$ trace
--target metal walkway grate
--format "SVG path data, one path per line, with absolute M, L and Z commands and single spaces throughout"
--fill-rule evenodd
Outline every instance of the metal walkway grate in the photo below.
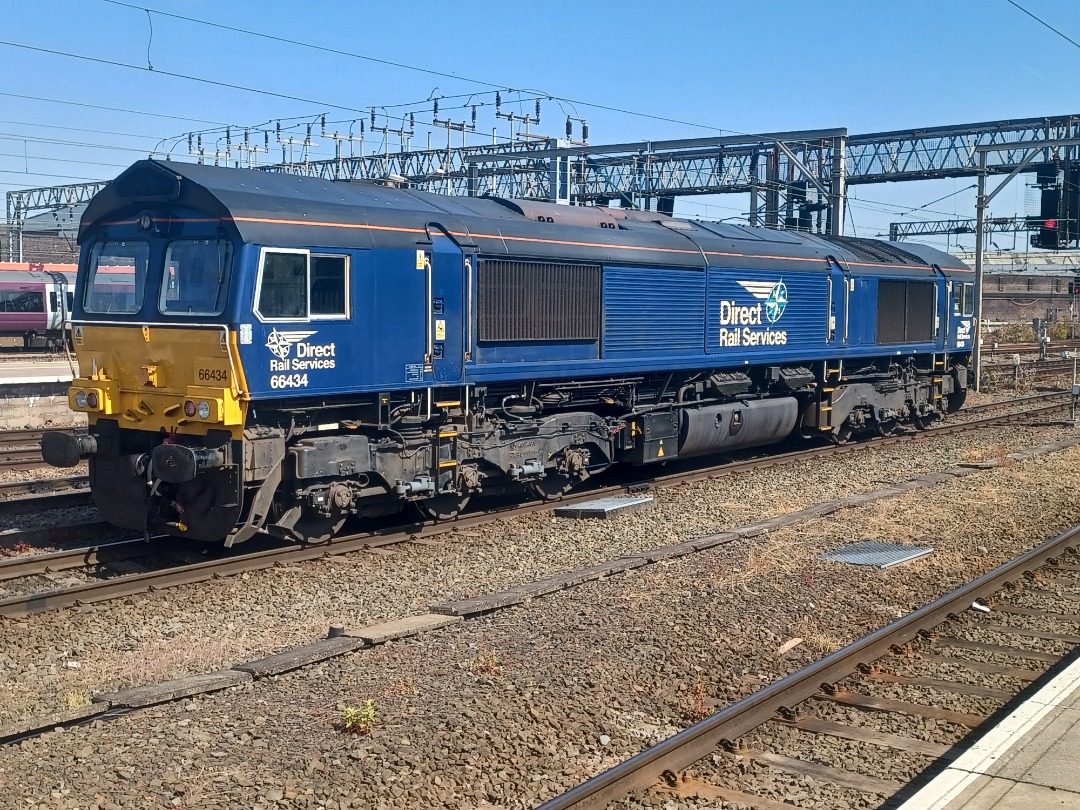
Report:
M 866 541 L 821 554 L 820 559 L 859 565 L 868 565 L 880 568 L 885 568 L 923 556 L 933 551 L 933 547 L 904 545 L 877 541 Z
M 636 510 L 645 507 L 653 501 L 653 496 L 642 496 L 640 497 L 610 497 L 593 500 L 574 505 L 559 507 L 554 510 L 554 516 L 580 519 L 597 518 L 604 519 L 619 512 Z

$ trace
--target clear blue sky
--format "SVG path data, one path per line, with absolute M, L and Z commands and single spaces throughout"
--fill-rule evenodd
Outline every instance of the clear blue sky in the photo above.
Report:
M 567 114 L 589 121 L 591 143 L 847 126 L 852 133 L 1080 112 L 1076 73 L 1080 49 L 1004 0 L 878 0 L 657 2 L 410 2 L 143 0 L 128 7 L 101 0 L 5 0 L 0 30 L 0 71 L 6 78 L 0 96 L 0 191 L 112 177 L 162 143 L 177 156 L 187 155 L 186 132 L 311 120 L 325 112 L 335 129 L 345 129 L 374 105 L 395 115 L 413 109 L 419 122 L 431 120 L 431 96 L 443 96 L 442 112 L 460 120 L 467 112 L 451 109 L 468 94 L 480 107 L 480 128 L 491 134 L 495 88 L 503 87 L 504 109 L 515 109 L 516 89 L 535 89 L 564 100 L 543 102 L 541 134 L 562 135 Z M 859 235 L 874 235 L 906 207 L 920 206 L 972 184 L 968 179 L 856 188 L 851 213 Z M 1080 43 L 1080 3 L 1073 0 L 1017 0 L 1021 5 Z M 740 210 L 740 200 L 733 196 L 679 204 L 677 214 L 724 218 Z M 966 190 L 911 216 L 972 215 L 973 194 Z M 341 55 L 167 16 L 174 14 L 382 60 L 396 65 Z M 996 200 L 994 214 L 1023 213 L 1026 191 L 1018 181 Z M 243 90 L 177 77 L 169 72 L 252 89 Z M 312 157 L 326 156 L 330 143 L 324 140 Z M 427 143 L 423 128 L 413 145 Z M 203 138 L 209 149 L 220 135 Z

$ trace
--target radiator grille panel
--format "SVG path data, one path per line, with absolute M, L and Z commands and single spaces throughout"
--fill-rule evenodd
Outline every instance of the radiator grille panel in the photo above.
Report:
M 890 344 L 931 341 L 934 333 L 934 286 L 932 282 L 918 282 L 882 279 L 878 281 L 877 343 Z
M 600 266 L 573 265 L 518 261 L 484 260 L 479 268 L 478 287 L 478 337 L 481 342 L 598 340 L 600 328 Z

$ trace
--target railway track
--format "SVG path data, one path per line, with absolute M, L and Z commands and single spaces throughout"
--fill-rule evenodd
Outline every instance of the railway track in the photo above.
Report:
M 983 343 L 982 356 L 988 359 L 1002 357 L 1009 357 L 1015 354 L 1027 354 L 1039 352 L 1042 346 L 1037 342 L 1009 343 L 993 343 L 991 338 L 990 342 Z M 1048 351 L 1056 352 L 1071 349 L 1080 348 L 1080 339 L 1060 339 L 1051 341 L 1047 345 Z
M 160 539 L 155 543 L 148 544 L 140 538 L 41 554 L 0 558 L 0 583 L 32 576 L 41 576 L 64 571 L 141 558 L 166 551 Z M 76 528 L 84 530 L 93 530 L 94 526 L 84 525 Z M 0 541 L 5 540 L 4 535 L 0 535 Z
M 30 470 L 39 468 L 45 465 L 40 453 L 40 441 L 43 430 L 8 430 L 0 432 L 0 470 Z
M 31 470 L 40 468 L 44 465 L 39 448 L 22 448 L 20 449 L 12 449 L 0 450 L 0 469 L 11 470 Z
M 1024 688 L 1080 644 L 1076 629 L 1080 608 L 1080 527 L 1076 527 L 888 626 L 735 703 L 542 805 L 540 810 L 600 809 L 651 789 L 673 799 L 721 800 L 764 810 L 790 810 L 789 796 L 777 796 L 769 777 L 775 772 L 844 790 L 845 806 L 870 806 L 901 793 L 921 773 L 958 752 L 952 745 L 932 740 L 921 729 L 936 721 L 962 729 L 976 729 Z M 831 806 L 815 796 L 810 807 Z M 903 689 L 906 699 L 884 696 Z M 897 726 L 911 728 L 910 734 L 896 733 Z M 863 752 L 852 758 L 852 748 Z
M 228 553 L 216 546 L 187 545 L 175 538 L 153 538 L 168 554 L 200 555 L 206 549 L 221 551 L 195 563 L 115 576 L 99 567 L 103 562 L 94 546 L 64 552 L 65 557 L 45 558 L 38 565 L 47 566 L 65 565 L 65 571 L 86 566 L 96 567 L 90 580 L 75 586 L 0 598 L 0 616 L 16 617 L 83 604 L 122 598 L 146 591 L 197 583 L 209 579 L 327 556 L 337 556 L 449 532 L 479 527 L 513 511 L 517 514 L 553 509 L 552 501 L 505 505 L 496 502 L 485 510 L 466 514 L 449 522 L 421 521 L 338 537 L 330 544 L 308 546 L 251 544 Z M 730 460 L 705 468 L 678 468 L 659 476 L 640 472 L 624 481 L 577 492 L 562 498 L 558 506 L 604 497 L 632 493 L 807 460 L 908 441 L 915 435 L 932 437 L 1006 423 L 1017 418 L 1015 413 L 944 425 L 923 433 L 886 437 L 873 442 L 824 446 L 761 457 Z M 0 582 L 17 579 L 4 574 L 5 565 L 23 566 L 25 571 L 36 564 L 28 559 L 0 561 Z M 1059 403 L 1023 412 L 1024 417 L 1050 412 L 1062 408 Z M 133 544 L 127 546 L 133 555 L 144 556 Z M 88 563 L 79 563 L 81 553 L 87 555 Z
M 51 508 L 89 504 L 91 500 L 88 477 L 84 475 L 74 475 L 27 480 L 0 481 L 0 509 L 4 515 L 14 515 L 44 508 Z
M 1039 361 L 1017 364 L 1007 364 L 1003 363 L 989 364 L 984 367 L 984 372 L 994 378 L 1001 381 L 1018 383 L 1039 380 L 1049 380 L 1064 377 L 1071 377 L 1073 370 L 1073 360 L 1050 360 L 1048 361 Z

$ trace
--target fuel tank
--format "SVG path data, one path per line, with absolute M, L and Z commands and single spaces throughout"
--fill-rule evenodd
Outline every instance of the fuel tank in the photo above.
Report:
M 678 458 L 686 458 L 779 442 L 790 434 L 797 421 L 799 409 L 796 399 L 791 396 L 773 399 L 752 400 L 686 409 L 680 412 L 680 425 Z

